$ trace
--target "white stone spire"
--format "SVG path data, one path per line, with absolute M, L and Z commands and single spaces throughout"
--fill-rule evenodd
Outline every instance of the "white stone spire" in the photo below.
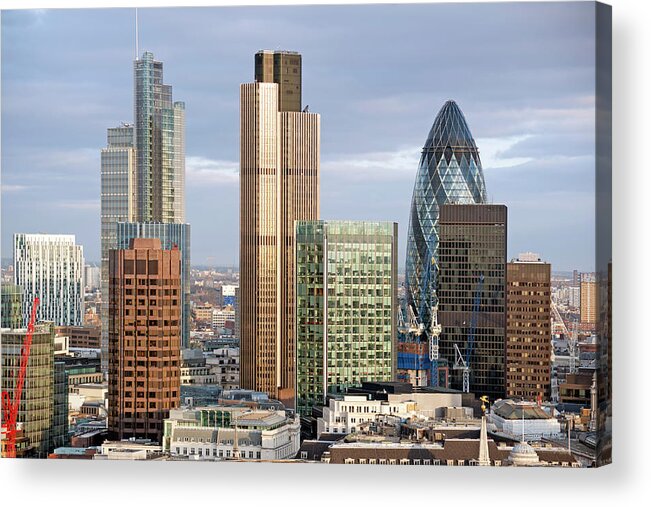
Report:
M 490 466 L 491 463 L 490 460 L 487 435 L 486 418 L 485 416 L 482 416 L 481 428 L 480 435 L 479 462 L 479 466 Z

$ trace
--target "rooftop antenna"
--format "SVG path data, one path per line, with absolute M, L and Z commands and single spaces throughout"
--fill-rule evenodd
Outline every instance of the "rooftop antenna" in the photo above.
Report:
M 135 8 L 135 58 L 137 61 L 139 56 L 139 52 L 138 21 L 138 8 Z

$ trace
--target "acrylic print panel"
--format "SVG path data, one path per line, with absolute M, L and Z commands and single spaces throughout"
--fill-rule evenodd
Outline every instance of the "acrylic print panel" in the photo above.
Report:
M 16 10 L 2 12 L 2 416 L 3 457 L 101 460 L 285 462 L 416 466 L 595 467 L 611 462 L 611 12 L 608 6 L 591 2 L 515 3 L 100 9 Z

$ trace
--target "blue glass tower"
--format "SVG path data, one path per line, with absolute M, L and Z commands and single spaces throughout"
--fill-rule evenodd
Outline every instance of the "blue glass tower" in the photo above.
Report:
M 406 268 L 406 303 L 411 306 L 415 314 L 427 330 L 431 327 L 431 307 L 435 302 L 439 232 L 439 207 L 445 204 L 481 204 L 487 201 L 483 172 L 478 150 L 462 111 L 454 101 L 448 100 L 436 116 L 422 151 L 413 192 L 407 243 Z

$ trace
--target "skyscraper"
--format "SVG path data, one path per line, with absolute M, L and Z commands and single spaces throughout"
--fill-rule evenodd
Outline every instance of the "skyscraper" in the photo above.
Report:
M 257 82 L 240 85 L 240 265 L 241 355 L 242 359 L 241 380 L 242 387 L 266 392 L 290 406 L 294 404 L 295 386 L 294 312 L 294 220 L 314 220 L 319 219 L 320 115 L 300 111 L 300 104 L 291 112 L 278 107 L 286 86 L 283 82 Z M 300 77 L 300 63 L 296 72 Z
M 136 197 L 135 222 L 185 223 L 185 147 L 184 134 L 185 124 L 185 106 L 183 102 L 172 102 L 172 86 L 163 83 L 163 63 L 155 60 L 152 52 L 144 52 L 141 59 L 134 61 L 134 127 L 136 155 L 136 180 L 137 184 Z
M 136 212 L 136 153 L 134 143 L 134 125 L 124 124 L 107 130 L 107 147 L 101 150 L 101 286 L 102 356 L 102 371 L 108 372 L 108 259 L 110 250 L 117 248 L 117 222 L 124 222 L 133 220 Z
M 121 222 L 116 225 L 116 249 L 128 249 L 131 241 L 136 238 L 147 238 L 160 240 L 163 250 L 171 250 L 177 247 L 181 254 L 181 326 L 181 343 L 183 348 L 189 348 L 190 324 L 190 225 L 177 223 L 159 223 Z
M 102 152 L 102 370 L 107 373 L 108 330 L 108 253 L 110 249 L 118 248 L 116 234 L 118 222 L 130 222 L 165 224 L 185 224 L 185 103 L 172 101 L 172 86 L 163 83 L 163 63 L 155 60 L 152 52 L 144 52 L 141 58 L 134 61 L 134 124 L 108 130 L 108 146 Z M 184 265 L 190 266 L 189 247 L 184 249 Z M 184 337 L 189 335 L 189 324 L 184 317 Z M 189 288 L 189 278 L 182 283 Z M 189 269 L 184 271 L 189 277 Z
M 14 270 L 15 284 L 22 288 L 22 325 L 27 326 L 34 297 L 39 296 L 40 302 L 37 312 L 37 321 L 50 321 L 57 325 L 82 325 L 84 316 L 84 289 L 83 278 L 84 266 L 83 247 L 75 244 L 75 235 L 39 234 L 29 234 L 19 233 L 14 235 Z
M 302 97 L 302 58 L 299 53 L 290 51 L 279 51 L 263 50 L 255 54 L 255 82 L 276 83 L 279 85 L 278 99 L 278 111 L 292 111 L 297 112 L 301 111 Z
M 470 391 L 479 395 L 487 395 L 492 399 L 505 396 L 505 353 L 506 309 L 505 291 L 506 277 L 507 210 L 505 205 L 450 205 L 440 206 L 438 253 L 438 320 L 442 327 L 440 338 L 440 356 L 453 366 L 456 358 L 455 344 L 470 367 Z M 462 375 L 460 370 L 452 368 L 450 372 L 452 380 L 451 387 L 462 389 Z
M 109 407 L 108 424 L 109 432 L 118 439 L 134 437 L 152 439 L 160 442 L 163 432 L 163 421 L 169 414 L 169 410 L 178 407 L 180 398 L 181 270 L 181 254 L 178 249 L 162 250 L 160 240 L 137 238 L 132 240 L 129 249 L 111 250 L 109 257 L 110 284 L 109 289 Z
M 296 408 L 302 415 L 311 415 L 311 407 L 324 405 L 328 394 L 344 393 L 348 387 L 359 386 L 365 381 L 393 381 L 396 369 L 397 285 L 397 223 L 349 221 L 297 221 L 296 226 L 296 352 L 297 359 Z
M 594 330 L 597 320 L 597 283 L 594 273 L 581 273 L 580 290 L 580 321 L 584 328 L 590 330 Z
M 516 260 L 507 264 L 507 284 L 506 301 L 507 305 L 506 354 L 506 396 L 522 398 L 532 401 L 549 399 L 551 395 L 551 354 L 552 350 L 551 329 L 551 265 L 540 261 L 524 261 L 521 256 Z
M 482 168 L 478 150 L 462 111 L 454 101 L 448 100 L 438 113 L 431 128 L 422 151 L 413 192 L 407 242 L 406 273 L 406 300 L 427 330 L 431 321 L 430 304 L 434 304 L 437 285 L 439 233 L 439 210 L 442 205 L 451 203 L 462 204 L 485 203 L 487 199 Z

